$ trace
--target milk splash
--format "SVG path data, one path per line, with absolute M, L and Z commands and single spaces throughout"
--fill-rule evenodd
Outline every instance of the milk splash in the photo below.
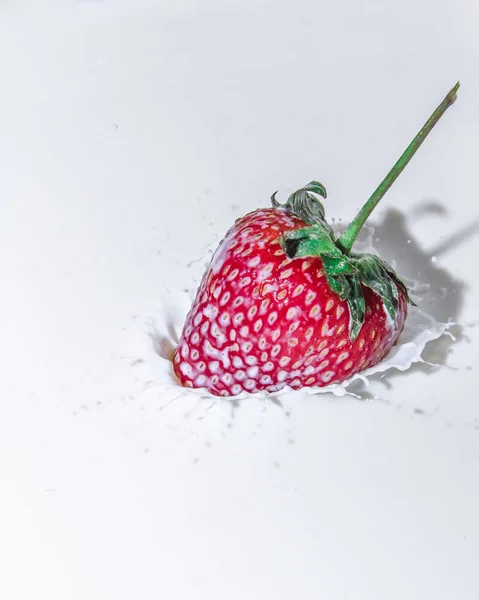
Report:
M 168 395 L 172 394 L 178 397 L 189 395 L 201 396 L 216 400 L 220 399 L 204 389 L 186 388 L 180 385 L 174 374 L 172 362 L 173 354 L 189 309 L 194 298 L 195 288 L 174 293 L 168 291 L 162 299 L 162 307 L 149 318 L 144 320 L 144 332 L 150 339 L 147 349 L 147 359 L 151 366 L 151 383 L 159 386 Z M 428 343 L 447 335 L 454 339 L 449 330 L 455 324 L 450 321 L 446 323 L 439 322 L 417 306 L 409 306 L 406 323 L 397 343 L 380 363 L 357 374 L 339 384 L 334 384 L 322 387 L 305 387 L 298 391 L 308 394 L 317 394 L 332 393 L 337 396 L 354 395 L 349 389 L 352 384 L 360 379 L 367 386 L 372 375 L 384 373 L 392 369 L 406 371 L 416 363 L 427 363 L 422 357 L 423 351 Z M 297 391 L 288 386 L 277 392 L 258 392 L 253 394 L 244 392 L 230 399 L 239 400 L 252 397 L 261 398 L 269 398 Z M 365 240 L 355 243 L 355 251 L 377 254 L 373 246 L 374 228 L 366 228 Z M 408 287 L 412 299 L 419 303 L 421 295 L 428 291 L 430 286 L 402 278 Z M 210 258 L 198 262 L 204 272 Z M 196 278 L 192 278 L 196 288 L 199 282 Z

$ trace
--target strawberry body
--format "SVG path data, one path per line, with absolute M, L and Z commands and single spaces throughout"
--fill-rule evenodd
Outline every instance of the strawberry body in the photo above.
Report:
M 296 389 L 308 386 L 323 386 L 344 381 L 354 374 L 379 363 L 395 343 L 403 327 L 407 312 L 407 292 L 402 285 L 397 285 L 398 304 L 395 322 L 389 317 L 381 297 L 368 287 L 362 286 L 365 305 L 364 319 L 359 333 L 353 342 L 348 334 L 350 323 L 350 309 L 347 302 L 332 291 L 326 278 L 321 257 L 288 258 L 279 240 L 282 234 L 308 226 L 302 219 L 281 209 L 258 209 L 238 220 L 228 232 L 215 253 L 199 287 L 196 298 L 188 315 L 174 358 L 174 370 L 182 385 L 188 387 L 205 388 L 214 395 L 233 396 L 242 392 L 277 391 L 286 386 Z

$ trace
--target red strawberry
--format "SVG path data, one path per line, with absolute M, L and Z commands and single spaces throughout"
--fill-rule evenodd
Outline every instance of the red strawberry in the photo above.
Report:
M 295 389 L 307 386 L 322 386 L 340 382 L 381 361 L 398 339 L 406 319 L 408 296 L 406 288 L 389 265 L 373 254 L 352 254 L 351 248 L 362 226 L 373 209 L 406 165 L 445 110 L 454 102 L 459 84 L 455 85 L 343 235 L 337 240 L 324 218 L 324 209 L 317 195 L 326 197 L 326 190 L 317 182 L 313 182 L 291 195 L 283 207 L 272 196 L 273 208 L 256 210 L 239 219 L 221 242 L 201 283 L 174 356 L 174 370 L 183 386 L 205 388 L 215 395 L 233 396 L 243 392 L 276 391 L 288 386 Z

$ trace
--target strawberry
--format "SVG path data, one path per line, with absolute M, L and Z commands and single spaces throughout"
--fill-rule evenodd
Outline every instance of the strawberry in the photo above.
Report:
M 188 387 L 203 388 L 216 395 L 235 396 L 242 392 L 277 391 L 288 385 L 292 389 L 338 383 L 381 361 L 396 342 L 403 328 L 410 300 L 406 287 L 388 264 L 376 255 L 352 253 L 353 243 L 369 215 L 412 157 L 441 116 L 456 101 L 457 83 L 432 115 L 341 237 L 335 239 L 334 232 L 325 219 L 324 207 L 318 197 L 326 198 L 326 190 L 319 182 L 313 181 L 290 196 L 283 206 L 272 195 L 272 208 L 258 209 L 237 220 L 220 243 L 203 278 L 188 316 L 174 356 L 174 370 L 181 384 Z

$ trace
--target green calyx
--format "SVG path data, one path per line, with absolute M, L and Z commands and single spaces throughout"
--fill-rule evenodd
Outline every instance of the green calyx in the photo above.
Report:
M 290 231 L 282 235 L 279 239 L 281 246 L 289 258 L 321 257 L 323 270 L 329 286 L 333 293 L 342 299 L 347 301 L 350 311 L 349 334 L 350 340 L 354 341 L 358 336 L 364 323 L 366 306 L 362 286 L 368 287 L 380 296 L 391 319 L 395 324 L 399 306 L 399 296 L 398 287 L 402 288 L 407 298 L 411 302 L 407 294 L 407 288 L 394 271 L 391 266 L 379 257 L 372 254 L 360 254 L 352 253 L 348 256 L 339 248 L 329 225 L 325 227 L 321 222 L 310 226 Z
M 273 207 L 277 208 L 281 207 L 297 216 L 307 223 L 319 223 L 324 224 L 329 227 L 325 220 L 325 209 L 318 196 L 327 199 L 327 193 L 325 187 L 317 181 L 313 181 L 291 194 L 283 206 L 276 199 L 277 191 L 271 196 L 271 200 Z
M 358 337 L 365 319 L 365 302 L 362 286 L 369 288 L 381 297 L 385 308 L 396 326 L 399 306 L 399 289 L 403 290 L 409 303 L 414 304 L 409 298 L 406 287 L 389 264 L 377 256 L 370 254 L 358 254 L 350 252 L 360 230 L 375 207 L 411 159 L 432 129 L 447 109 L 455 101 L 459 83 L 457 83 L 445 97 L 381 183 L 340 238 L 335 239 L 333 229 L 326 221 L 324 206 L 318 197 L 327 198 L 326 189 L 318 181 L 313 181 L 290 195 L 284 206 L 278 203 L 275 192 L 271 199 L 273 207 L 293 214 L 305 222 L 308 226 L 287 232 L 278 239 L 288 258 L 321 257 L 325 275 L 330 288 L 337 296 L 348 302 L 350 313 L 349 338 L 352 342 Z

